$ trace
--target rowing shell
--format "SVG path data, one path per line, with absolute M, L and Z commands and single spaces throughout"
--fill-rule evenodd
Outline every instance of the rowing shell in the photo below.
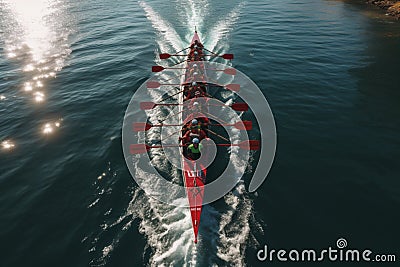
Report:
M 191 217 L 192 221 L 192 225 L 194 233 L 194 242 L 197 243 L 203 201 L 204 193 L 204 184 L 206 177 L 207 169 L 194 162 L 186 160 L 183 154 L 183 149 L 182 152 L 182 166 L 183 178 L 186 189 L 187 196 L 190 208 Z M 187 112 L 183 109 L 189 105 L 180 105 L 181 110 L 180 115 L 180 121 L 182 125 L 185 120 L 186 122 L 188 117 L 191 113 L 190 111 Z M 184 104 L 184 84 L 181 88 L 182 93 L 180 94 L 179 99 L 180 104 Z M 196 40 L 200 43 L 200 39 L 196 30 L 192 39 L 191 44 L 192 46 Z M 188 76 L 188 72 L 187 70 L 184 76 L 182 84 L 187 83 Z

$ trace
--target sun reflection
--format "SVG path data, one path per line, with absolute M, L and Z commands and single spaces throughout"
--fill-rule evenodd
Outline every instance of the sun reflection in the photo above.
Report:
M 3 149 L 6 150 L 10 150 L 14 148 L 15 147 L 14 142 L 13 144 L 10 140 L 6 140 L 1 143 Z
M 36 89 L 45 87 L 45 80 L 56 77 L 56 72 L 62 70 L 66 58 L 71 52 L 68 36 L 74 31 L 72 27 L 73 22 L 70 17 L 66 17 L 68 4 L 66 1 L 54 0 L 0 0 L 2 11 L 3 20 L 6 22 L 5 27 L 1 29 L 5 34 L 5 48 L 7 57 L 11 59 L 13 58 L 22 59 L 24 63 L 21 67 L 23 71 L 32 75 L 30 82 L 26 82 L 22 89 L 25 91 L 32 91 Z M 36 102 L 42 102 L 44 98 L 43 92 L 33 94 Z
M 32 95 L 34 95 L 34 98 L 36 102 L 40 102 L 44 101 L 44 99 L 45 95 L 41 92 L 36 92 Z
M 51 44 L 51 40 L 54 39 L 54 33 L 47 23 L 46 18 L 52 14 L 53 10 L 51 6 L 52 1 L 46 0 L 35 0 L 31 1 L 21 0 L 14 0 L 12 1 L 7 1 L 11 10 L 16 20 L 17 20 L 23 31 L 23 43 L 25 44 L 30 48 L 30 52 L 34 61 L 40 61 L 44 56 L 46 51 L 48 51 Z
M 27 91 L 32 91 L 33 87 L 32 89 L 32 84 L 30 82 L 26 82 L 24 86 L 24 90 Z
M 4 55 L 15 63 L 19 63 L 19 72 L 23 73 L 24 81 L 19 85 L 21 92 L 25 93 L 29 100 L 38 105 L 44 105 L 48 93 L 51 88 L 47 88 L 47 80 L 55 78 L 58 72 L 64 67 L 66 58 L 70 55 L 71 52 L 69 36 L 75 32 L 76 26 L 74 18 L 69 13 L 70 1 L 62 0 L 0 0 L 1 26 L 0 33 L 1 37 L 4 41 Z M 49 135 L 54 134 L 60 130 L 62 120 L 48 121 L 44 124 L 39 125 L 40 134 Z M 0 141 L 0 149 L 11 149 L 15 145 L 10 141 Z M 0 95 L 0 101 L 6 99 L 4 95 Z
M 50 134 L 54 133 L 57 128 L 60 128 L 62 119 L 60 119 L 54 122 L 49 122 L 45 123 L 42 127 L 42 133 L 46 135 L 50 135 Z
M 43 83 L 41 81 L 37 81 L 36 84 L 37 87 L 43 87 Z
M 25 66 L 23 70 L 26 72 L 29 72 L 34 70 L 35 69 L 33 65 L 31 64 L 29 64 Z
M 45 134 L 49 134 L 53 132 L 53 128 L 48 122 L 43 128 L 43 133 Z

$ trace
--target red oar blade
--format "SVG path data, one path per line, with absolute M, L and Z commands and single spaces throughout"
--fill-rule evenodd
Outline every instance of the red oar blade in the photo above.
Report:
M 133 123 L 133 131 L 135 132 L 146 131 L 150 129 L 151 127 L 152 129 L 152 125 L 144 122 L 137 122 Z
M 237 129 L 242 130 L 251 130 L 252 128 L 252 121 L 240 121 L 234 124 L 234 125 Z
M 160 59 L 166 59 L 170 58 L 171 55 L 167 53 L 163 53 L 159 55 L 160 57 Z
M 157 104 L 153 102 L 141 102 L 140 105 L 140 109 L 143 110 L 149 110 L 154 108 Z
M 147 84 L 147 88 L 156 88 L 160 87 L 160 83 L 156 81 L 148 81 Z
M 164 70 L 165 68 L 161 66 L 152 66 L 152 72 L 160 72 Z
M 225 54 L 221 56 L 223 58 L 228 60 L 232 60 L 234 57 L 234 55 L 232 54 Z
M 248 109 L 248 104 L 246 103 L 235 103 L 231 105 L 232 109 L 234 109 L 236 111 L 247 111 Z
M 238 145 L 241 149 L 250 150 L 259 150 L 260 148 L 260 144 L 259 140 L 249 140 L 239 143 Z
M 142 144 L 131 144 L 130 147 L 130 153 L 133 154 L 142 154 L 147 152 L 150 148 L 148 145 Z
M 224 86 L 226 87 L 226 88 L 232 91 L 237 92 L 240 90 L 240 84 L 229 84 Z
M 236 69 L 232 68 L 228 68 L 223 71 L 225 74 L 232 75 L 236 75 Z

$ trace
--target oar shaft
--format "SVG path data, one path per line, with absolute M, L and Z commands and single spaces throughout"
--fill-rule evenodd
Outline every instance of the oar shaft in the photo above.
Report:
M 236 126 L 236 124 L 209 124 L 212 126 Z
M 175 53 L 180 53 L 190 48 L 190 46 L 188 47 L 183 49 Z
M 171 95 L 159 101 L 160 102 L 162 102 L 171 98 L 174 96 L 179 94 L 183 92 L 185 90 L 182 90 L 178 91 L 178 92 Z M 175 88 L 177 88 L 176 86 Z
M 181 124 L 155 124 L 157 125 L 152 125 L 152 127 L 165 127 L 172 126 L 170 127 L 175 126 L 184 126 Z
M 175 106 L 182 105 L 184 104 L 172 103 L 162 103 L 160 104 L 155 104 L 158 106 Z
M 216 133 L 211 130 L 206 128 L 207 131 L 216 136 L 224 140 L 225 141 L 229 142 L 230 141 L 226 138 Z
M 186 67 L 182 68 L 176 68 L 168 67 L 164 67 L 164 69 L 188 69 Z
M 205 48 L 202 48 L 205 50 L 213 54 L 218 56 L 216 53 Z
M 157 148 L 172 147 L 183 147 L 183 145 L 169 144 L 164 145 L 151 146 L 147 147 L 150 149 L 153 148 Z

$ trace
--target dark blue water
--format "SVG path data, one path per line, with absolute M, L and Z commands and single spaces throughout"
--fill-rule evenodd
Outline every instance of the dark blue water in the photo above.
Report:
M 322 249 L 335 245 L 337 238 L 344 237 L 352 248 L 369 248 L 377 253 L 398 254 L 400 187 L 400 139 L 400 97 L 398 68 L 400 64 L 400 24 L 377 9 L 355 2 L 311 0 L 307 1 L 232 1 L 227 3 L 208 1 L 150 1 L 146 2 L 116 1 L 9 1 L 1 0 L 0 9 L 0 266 L 135 266 L 140 265 L 257 266 L 256 252 L 265 244 L 275 249 L 308 248 Z M 145 196 L 132 179 L 126 167 L 121 148 L 121 129 L 125 110 L 135 90 L 150 76 L 157 52 L 175 52 L 189 43 L 195 24 L 207 48 L 223 53 L 231 50 L 235 55 L 233 65 L 257 83 L 270 103 L 277 124 L 278 144 L 274 165 L 266 181 L 256 194 L 247 193 L 245 187 L 250 175 L 222 200 L 204 208 L 200 243 L 193 247 L 188 210 L 167 206 Z

